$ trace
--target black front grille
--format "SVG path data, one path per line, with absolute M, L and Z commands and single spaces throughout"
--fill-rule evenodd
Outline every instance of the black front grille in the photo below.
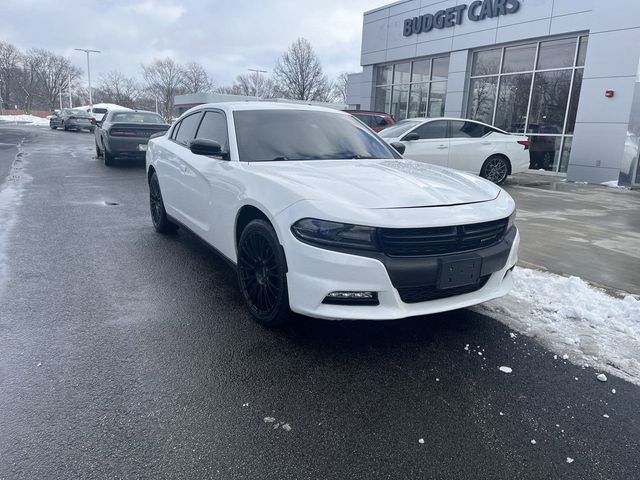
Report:
M 460 226 L 398 229 L 382 228 L 379 235 L 380 242 L 383 252 L 390 256 L 401 257 L 423 256 L 459 253 L 488 247 L 494 245 L 500 241 L 504 235 L 508 224 L 507 218 L 501 220 Z
M 402 301 L 405 303 L 416 303 L 434 300 L 441 299 L 474 292 L 485 286 L 491 275 L 482 276 L 477 284 L 470 285 L 447 289 L 438 289 L 434 286 L 428 286 L 404 288 L 399 288 L 398 291 Z

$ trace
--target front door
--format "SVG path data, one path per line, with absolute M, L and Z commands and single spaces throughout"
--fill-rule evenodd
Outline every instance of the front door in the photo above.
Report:
M 406 147 L 403 157 L 409 159 L 442 166 L 448 166 L 449 154 L 448 122 L 445 120 L 434 120 L 423 124 L 409 132 L 417 134 L 419 139 L 407 141 L 401 140 Z

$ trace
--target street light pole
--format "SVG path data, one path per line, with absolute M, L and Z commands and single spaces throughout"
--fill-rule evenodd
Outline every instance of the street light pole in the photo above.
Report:
M 92 107 L 93 105 L 92 99 L 91 84 L 90 61 L 90 53 L 101 53 L 101 51 L 96 50 L 76 48 L 75 50 L 80 51 L 86 52 L 87 62 L 88 85 L 89 99 L 89 103 Z
M 69 106 L 71 108 L 73 108 L 72 102 L 71 85 L 71 76 L 69 73 L 68 80 L 68 88 Z
M 256 74 L 256 96 L 258 101 L 260 100 L 259 89 L 259 83 L 260 74 L 263 73 L 267 73 L 267 71 L 266 70 L 254 69 L 248 69 L 248 71 L 253 72 Z

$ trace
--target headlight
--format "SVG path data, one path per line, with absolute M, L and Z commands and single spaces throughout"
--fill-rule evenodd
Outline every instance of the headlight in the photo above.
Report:
M 516 213 L 516 209 L 514 209 L 513 213 L 509 216 L 508 221 L 507 231 L 509 231 L 514 225 L 515 227 Z
M 372 250 L 377 250 L 376 233 L 376 229 L 372 227 L 354 225 L 309 218 L 298 220 L 291 228 L 293 233 L 300 241 L 321 247 L 350 248 Z

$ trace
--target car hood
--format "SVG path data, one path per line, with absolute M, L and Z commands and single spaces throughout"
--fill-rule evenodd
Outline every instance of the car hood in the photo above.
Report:
M 500 193 L 499 187 L 478 177 L 449 169 L 405 159 L 389 160 L 336 160 L 257 162 L 247 164 L 247 168 L 255 173 L 292 190 L 305 200 L 316 200 L 333 201 L 363 208 L 378 209 L 409 208 L 455 205 L 484 202 L 495 199 Z

